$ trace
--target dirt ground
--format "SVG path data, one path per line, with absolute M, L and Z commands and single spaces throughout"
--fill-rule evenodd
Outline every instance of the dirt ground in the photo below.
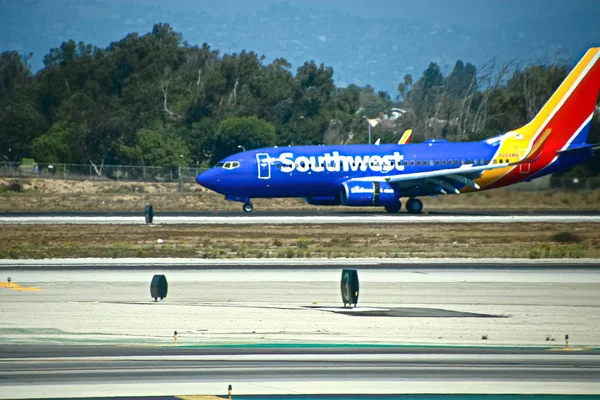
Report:
M 304 258 L 365 257 L 464 257 L 473 258 L 488 257 L 511 258 L 567 258 L 600 257 L 600 228 L 596 223 L 559 224 L 553 223 L 513 223 L 505 224 L 434 225 L 430 224 L 390 225 L 377 226 L 365 225 L 357 229 L 357 225 L 209 225 L 5 225 L 0 231 L 0 257 L 13 259 L 67 257 L 188 257 L 211 258 Z
M 80 211 L 101 211 L 105 212 L 128 211 L 143 211 L 145 205 L 152 204 L 155 211 L 205 211 L 209 212 L 238 211 L 242 208 L 240 203 L 224 201 L 223 196 L 203 188 L 194 183 L 185 183 L 181 193 L 177 193 L 178 183 L 147 183 L 103 181 L 77 181 L 46 179 L 23 179 L 16 181 L 22 186 L 22 192 L 18 193 L 7 190 L 13 179 L 0 178 L 0 212 Z M 424 210 L 431 211 L 491 210 L 500 211 L 574 211 L 600 211 L 600 190 L 574 191 L 545 190 L 541 191 L 522 191 L 503 189 L 497 189 L 478 193 L 441 196 L 435 198 L 423 197 Z M 357 210 L 357 208 L 310 206 L 301 199 L 255 199 L 254 203 L 256 211 L 294 210 L 294 211 Z M 368 210 L 384 211 L 379 207 Z

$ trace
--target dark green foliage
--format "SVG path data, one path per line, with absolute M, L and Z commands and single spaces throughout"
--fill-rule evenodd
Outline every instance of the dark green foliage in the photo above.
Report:
M 214 147 L 212 159 L 213 164 L 227 156 L 242 151 L 238 146 L 242 146 L 245 149 L 252 149 L 264 147 L 269 147 L 275 145 L 275 127 L 270 123 L 255 117 L 233 117 L 222 121 L 219 125 L 213 140 Z
M 567 73 L 568 68 L 550 63 L 519 69 L 507 63 L 492 62 L 480 67 L 458 60 L 447 77 L 433 61 L 420 77 L 406 75 L 398 86 L 398 99 L 370 86 L 335 88 L 333 68 L 307 61 L 295 70 L 283 57 L 265 65 L 265 57 L 250 51 L 222 55 L 207 44 L 191 47 L 168 23 L 158 23 L 146 34 L 132 33 L 103 49 L 70 39 L 44 56 L 44 69 L 33 76 L 25 58 L 13 51 L 0 54 L 0 158 L 11 161 L 33 156 L 37 162 L 90 164 L 99 175 L 104 164 L 131 164 L 172 166 L 213 163 L 243 147 L 247 150 L 259 147 L 314 144 L 367 143 L 367 120 L 385 116 L 393 106 L 402 108 L 407 112 L 395 122 L 388 121 L 373 128 L 373 141 L 380 137 L 383 143 L 394 143 L 408 127 L 414 130 L 413 142 L 439 137 L 455 140 L 478 140 L 499 134 L 522 125 L 538 110 Z M 598 173 L 600 163 L 596 159 L 577 170 L 577 174 Z M 600 123 L 594 119 L 589 141 L 600 142 Z

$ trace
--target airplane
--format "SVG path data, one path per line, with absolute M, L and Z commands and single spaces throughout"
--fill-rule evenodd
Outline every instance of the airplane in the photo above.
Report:
M 417 144 L 383 144 L 329 145 L 262 148 L 238 153 L 225 158 L 195 178 L 198 184 L 224 195 L 226 200 L 241 202 L 245 213 L 253 212 L 252 198 L 301 197 L 311 205 L 379 206 L 391 213 L 400 212 L 403 198 L 408 198 L 405 209 L 410 213 L 422 213 L 423 204 L 419 197 L 461 193 L 493 189 L 535 179 L 588 161 L 600 144 L 590 144 L 586 142 L 600 89 L 600 48 L 590 48 L 533 119 L 522 127 L 486 140 L 475 142 L 450 142 L 436 139 Z

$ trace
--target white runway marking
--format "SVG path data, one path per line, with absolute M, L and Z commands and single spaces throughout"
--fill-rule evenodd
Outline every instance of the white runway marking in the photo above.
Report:
M 197 217 L 183 216 L 177 217 L 167 216 L 154 218 L 154 225 L 179 224 L 238 224 L 242 225 L 261 224 L 396 224 L 412 224 L 449 223 L 453 224 L 470 223 L 600 223 L 600 216 L 594 215 L 536 215 L 470 216 L 460 216 L 446 215 L 442 216 L 386 215 L 349 215 L 347 216 L 227 216 L 201 216 Z M 29 217 L 0 217 L 0 224 L 122 224 L 145 224 L 144 216 L 134 217 L 107 217 L 99 216 L 95 217 L 75 216 L 70 217 L 33 216 Z

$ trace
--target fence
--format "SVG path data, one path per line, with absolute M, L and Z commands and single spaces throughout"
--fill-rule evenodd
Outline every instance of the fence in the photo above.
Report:
M 0 176 L 4 177 L 25 178 L 47 178 L 71 180 L 102 180 L 148 182 L 193 182 L 195 177 L 206 169 L 200 168 L 183 167 L 179 168 L 140 166 L 112 165 L 104 165 L 99 175 L 91 165 L 71 164 L 36 164 L 24 165 L 17 163 L 0 162 Z M 582 178 L 548 177 L 542 178 L 510 186 L 511 189 L 529 191 L 553 189 L 566 190 L 589 190 L 600 189 L 600 177 Z
M 26 165 L 4 162 L 0 164 L 0 176 L 6 177 L 23 178 L 48 178 L 70 180 L 104 180 L 150 182 L 166 182 L 193 181 L 196 176 L 206 168 L 172 167 L 131 166 L 123 165 L 104 165 L 99 171 L 99 175 L 91 165 L 71 164 L 32 164 Z

